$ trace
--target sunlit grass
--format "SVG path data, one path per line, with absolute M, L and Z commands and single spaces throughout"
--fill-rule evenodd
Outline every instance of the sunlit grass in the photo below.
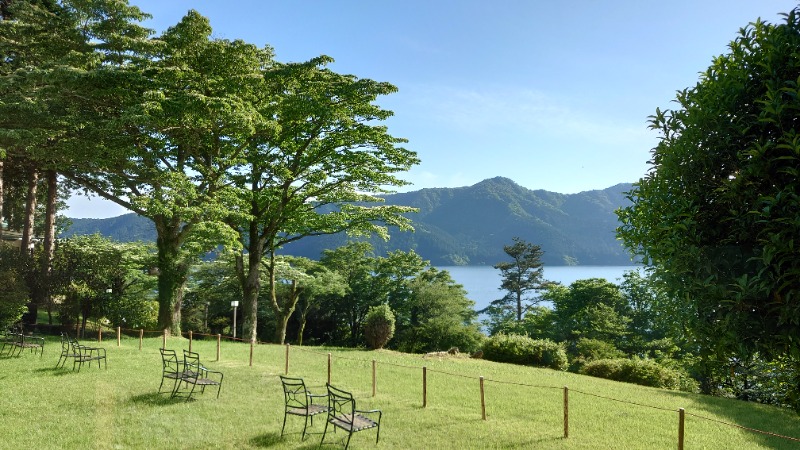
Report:
M 719 421 L 800 438 L 800 418 L 792 411 L 744 402 L 648 388 L 555 371 L 460 358 L 425 359 L 419 355 L 317 347 L 290 347 L 289 374 L 303 377 L 312 390 L 323 393 L 328 374 L 328 353 L 332 353 L 331 383 L 354 393 L 361 409 L 380 408 L 384 413 L 379 449 L 468 448 L 642 449 L 677 448 L 678 407 L 709 420 L 686 415 L 686 447 L 711 449 L 754 448 L 784 449 L 797 448 L 798 443 L 731 427 Z M 60 349 L 56 338 L 49 338 L 43 357 L 27 353 L 17 358 L 0 358 L 0 448 L 92 448 L 107 449 L 146 448 L 317 448 L 325 422 L 317 418 L 306 441 L 300 442 L 301 420 L 290 417 L 285 437 L 279 438 L 283 415 L 283 398 L 278 375 L 285 373 L 285 346 L 256 345 L 251 366 L 249 344 L 222 342 L 220 361 L 216 361 L 216 340 L 193 341 L 191 349 L 200 353 L 205 364 L 226 374 L 219 400 L 214 389 L 189 402 L 157 393 L 161 372 L 159 351 L 162 338 L 145 338 L 140 352 L 138 338 L 124 338 L 118 348 L 116 340 L 101 342 L 108 352 L 108 370 L 85 366 L 80 372 L 73 372 L 69 361 L 64 369 L 54 369 Z M 351 448 L 375 448 L 375 431 L 356 433 Z M 569 438 L 563 439 L 563 386 L 569 386 Z M 170 338 L 167 346 L 178 351 L 188 348 L 188 339 Z M 482 420 L 479 379 L 483 375 L 487 420 Z M 427 406 L 423 408 L 422 367 L 427 366 Z M 377 360 L 377 394 L 372 397 L 372 360 Z M 330 449 L 345 435 L 339 431 L 331 441 Z

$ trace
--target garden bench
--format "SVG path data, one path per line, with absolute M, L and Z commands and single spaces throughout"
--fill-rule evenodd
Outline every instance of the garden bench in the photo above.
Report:
M 191 398 L 197 386 L 201 387 L 201 393 L 204 393 L 205 386 L 218 386 L 217 399 L 219 396 L 224 376 L 222 372 L 217 371 L 206 368 L 200 363 L 199 354 L 195 352 L 184 350 L 183 353 L 184 357 L 183 366 L 180 377 L 175 386 L 172 393 L 172 397 L 178 396 L 181 384 L 185 384 L 187 388 L 190 383 L 192 387 L 188 394 L 186 401 Z
M 289 415 L 302 416 L 305 420 L 301 440 L 304 440 L 309 420 L 309 418 L 313 427 L 313 416 L 326 413 L 329 410 L 327 405 L 313 403 L 314 398 L 324 398 L 328 396 L 324 394 L 313 394 L 308 391 L 302 378 L 293 378 L 280 376 L 284 394 L 285 402 L 284 419 L 281 434 L 283 437 L 287 416 Z
M 376 444 L 378 443 L 380 432 L 380 424 L 382 416 L 382 412 L 378 409 L 366 410 L 360 410 L 356 409 L 356 402 L 352 394 L 334 387 L 329 384 L 325 384 L 328 390 L 328 416 L 322 438 L 320 442 L 320 446 L 323 444 L 329 424 L 332 425 L 335 433 L 336 428 L 340 428 L 347 432 L 348 436 L 345 445 L 345 450 L 347 449 L 353 433 L 373 428 L 377 428 Z M 363 414 L 377 414 L 377 421 Z

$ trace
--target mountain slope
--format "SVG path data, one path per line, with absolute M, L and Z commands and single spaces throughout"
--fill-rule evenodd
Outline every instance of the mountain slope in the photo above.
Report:
M 467 187 L 426 189 L 386 196 L 386 203 L 412 206 L 420 209 L 418 213 L 410 215 L 415 229 L 414 233 L 391 230 L 391 238 L 387 243 L 375 238 L 371 240 L 379 255 L 394 250 L 414 250 L 434 265 L 492 265 L 507 258 L 502 249 L 516 236 L 541 246 L 545 253 L 543 260 L 548 265 L 578 264 L 583 265 L 630 265 L 631 259 L 614 235 L 618 222 L 614 210 L 629 203 L 623 193 L 631 189 L 631 184 L 620 184 L 607 189 L 570 194 L 562 194 L 541 190 L 529 190 L 506 178 L 496 177 Z M 129 214 L 111 219 L 73 219 L 74 224 L 67 235 L 97 232 L 119 240 L 155 240 L 152 224 L 146 219 Z M 324 249 L 335 248 L 346 243 L 349 239 L 345 234 L 307 238 L 289 245 L 280 252 L 318 259 Z

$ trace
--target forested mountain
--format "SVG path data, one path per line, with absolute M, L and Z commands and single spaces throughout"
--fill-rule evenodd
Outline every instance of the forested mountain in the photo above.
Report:
M 529 190 L 506 178 L 496 177 L 467 187 L 426 189 L 387 196 L 386 203 L 419 207 L 419 213 L 411 215 L 416 232 L 412 233 L 391 230 L 391 239 L 387 243 L 375 238 L 371 241 L 379 254 L 394 250 L 413 250 L 435 265 L 492 265 L 507 258 L 502 249 L 516 236 L 541 246 L 545 253 L 543 260 L 546 265 L 630 265 L 631 259 L 614 235 L 618 222 L 614 210 L 629 203 L 623 193 L 631 189 L 631 184 L 620 184 L 606 189 L 572 194 L 562 194 L 541 190 Z M 73 224 L 65 235 L 98 233 L 122 241 L 156 239 L 153 227 L 149 220 L 129 214 L 109 219 L 72 219 Z M 283 248 L 283 253 L 318 259 L 323 249 L 341 246 L 349 240 L 346 234 L 307 238 Z

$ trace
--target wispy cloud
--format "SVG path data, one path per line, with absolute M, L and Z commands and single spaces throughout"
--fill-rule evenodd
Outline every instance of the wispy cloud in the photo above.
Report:
M 468 133 L 494 133 L 500 130 L 514 129 L 516 133 L 533 134 L 544 134 L 582 139 L 590 139 L 594 142 L 608 144 L 620 144 L 652 139 L 652 135 L 644 125 L 627 123 L 607 117 L 599 116 L 596 111 L 580 111 L 569 105 L 569 99 L 559 99 L 544 92 L 528 89 L 459 89 L 427 86 L 408 89 L 404 94 L 405 101 L 417 110 L 419 117 Z

